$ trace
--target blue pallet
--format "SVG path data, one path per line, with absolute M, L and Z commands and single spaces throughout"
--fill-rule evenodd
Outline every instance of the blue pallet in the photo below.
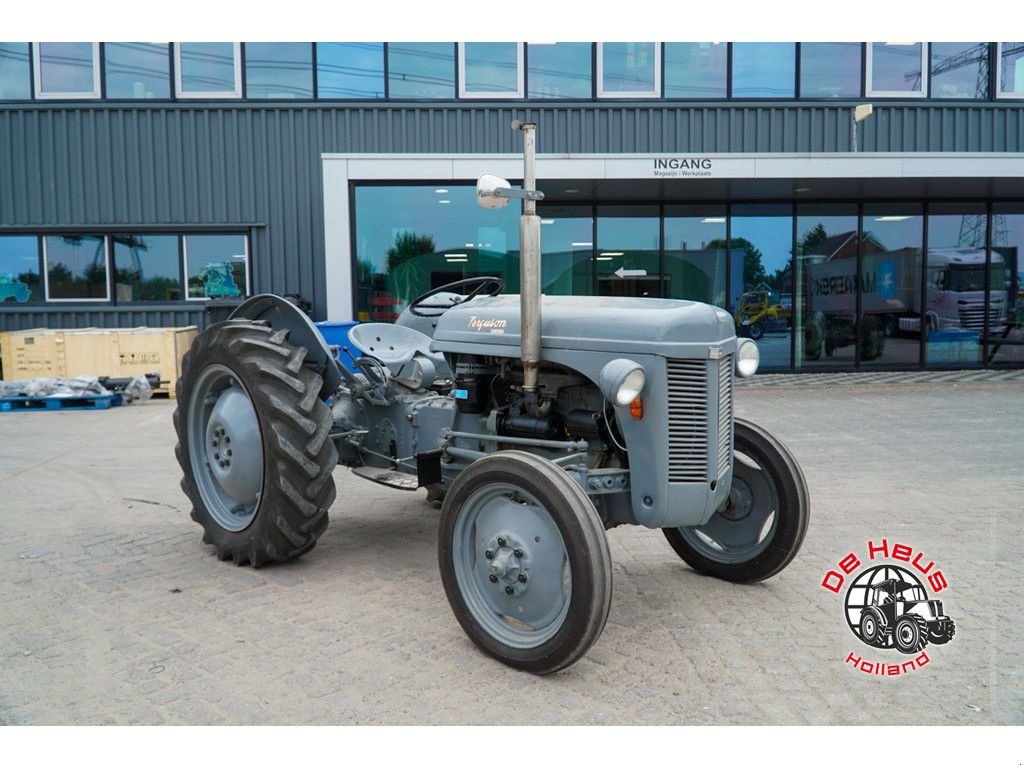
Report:
M 18 397 L 0 398 L 0 412 L 6 412 L 40 410 L 104 410 L 122 404 L 122 397 L 118 393 L 104 396 L 63 397 Z

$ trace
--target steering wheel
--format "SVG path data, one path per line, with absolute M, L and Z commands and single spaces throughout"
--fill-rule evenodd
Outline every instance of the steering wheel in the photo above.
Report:
M 431 290 L 422 294 L 413 300 L 408 307 L 411 314 L 421 317 L 436 317 L 444 311 L 459 304 L 467 302 L 479 295 L 490 296 L 498 295 L 504 288 L 504 278 L 493 276 L 477 276 L 453 282 Z M 440 293 L 455 293 L 461 295 L 461 291 L 455 289 L 466 288 L 470 286 L 476 286 L 466 294 L 446 304 L 431 304 L 423 303 L 428 299 Z M 441 312 L 431 313 L 422 312 L 421 309 L 428 309 L 441 310 Z

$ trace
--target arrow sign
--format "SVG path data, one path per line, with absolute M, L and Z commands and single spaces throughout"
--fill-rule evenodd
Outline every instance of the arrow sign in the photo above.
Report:
M 620 278 L 633 277 L 640 277 L 648 275 L 646 269 L 626 269 L 621 267 L 613 273 Z

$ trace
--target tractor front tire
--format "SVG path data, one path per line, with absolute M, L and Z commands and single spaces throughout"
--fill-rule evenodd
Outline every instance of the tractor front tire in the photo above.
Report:
M 468 636 L 482 651 L 511 667 L 541 675 L 564 669 L 582 657 L 601 635 L 609 612 L 612 588 L 610 555 L 603 525 L 589 497 L 565 471 L 542 457 L 508 449 L 477 460 L 459 474 L 443 501 L 437 554 L 443 585 L 454 614 Z
M 699 573 L 738 583 L 753 583 L 769 578 L 784 569 L 799 551 L 806 532 L 809 516 L 809 493 L 800 467 L 784 445 L 762 428 L 740 419 L 735 419 L 733 482 L 728 501 L 701 527 L 663 528 L 664 535 L 679 557 Z
M 303 365 L 307 349 L 288 344 L 288 330 L 274 330 L 264 323 L 230 319 L 202 331 L 184 357 L 176 390 L 177 404 L 173 419 L 178 438 L 176 456 L 183 472 L 181 486 L 192 505 L 191 517 L 204 528 L 203 542 L 214 546 L 217 558 L 255 567 L 291 560 L 311 550 L 328 524 L 327 512 L 336 497 L 332 472 L 337 463 L 337 450 L 329 435 L 333 420 L 330 409 L 319 397 L 322 378 Z
M 944 630 L 940 630 L 929 627 L 928 638 L 929 642 L 938 645 L 946 644 L 955 636 L 955 623 L 950 618 Z
M 896 621 L 893 631 L 893 637 L 896 648 L 904 654 L 916 653 L 924 649 L 928 642 L 928 627 L 924 619 L 914 614 L 905 614 Z

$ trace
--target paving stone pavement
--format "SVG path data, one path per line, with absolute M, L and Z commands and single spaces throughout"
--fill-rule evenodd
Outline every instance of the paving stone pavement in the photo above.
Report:
M 760 423 L 785 441 L 802 465 L 812 496 L 812 519 L 803 549 L 790 568 L 762 585 L 737 586 L 698 576 L 681 563 L 658 532 L 622 526 L 608 533 L 614 565 L 614 601 L 605 633 L 582 661 L 557 675 L 539 678 L 508 669 L 480 654 L 460 630 L 445 600 L 436 565 L 437 511 L 416 494 L 384 489 L 336 469 L 339 491 L 330 526 L 314 550 L 294 564 L 255 570 L 217 561 L 189 516 L 173 455 L 172 402 L 156 401 L 106 412 L 0 413 L 0 724 L 1021 724 L 1024 720 L 1024 623 L 1019 587 L 1024 526 L 1024 380 L 858 382 L 849 378 L 788 386 L 744 386 L 737 389 L 737 415 Z M 937 562 L 952 586 L 940 596 L 959 627 L 953 642 L 930 648 L 930 664 L 893 680 L 865 675 L 843 662 L 848 653 L 889 659 L 895 651 L 870 651 L 844 626 L 839 598 L 819 587 L 823 574 L 848 552 L 882 537 L 908 544 Z

